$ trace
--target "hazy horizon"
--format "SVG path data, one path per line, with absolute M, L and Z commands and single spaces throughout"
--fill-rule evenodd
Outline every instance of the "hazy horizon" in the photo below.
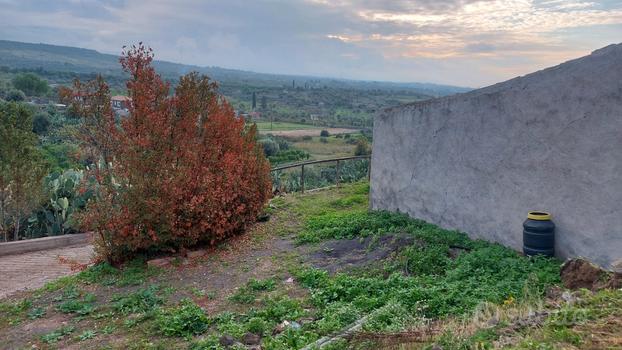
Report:
M 477 88 L 512 78 L 588 54 L 594 50 L 619 41 L 622 36 L 622 2 L 609 0 L 592 2 L 569 0 L 449 0 L 381 1 L 373 0 L 351 1 L 302 0 L 296 1 L 179 1 L 67 0 L 51 2 L 0 0 L 0 39 L 86 48 L 118 56 L 123 46 L 141 41 L 153 48 L 158 60 L 203 66 L 214 66 L 265 73 L 376 81 L 433 83 Z

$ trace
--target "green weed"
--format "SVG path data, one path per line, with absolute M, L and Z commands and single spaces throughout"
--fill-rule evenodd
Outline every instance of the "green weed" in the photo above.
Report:
M 177 307 L 161 310 L 157 316 L 156 321 L 160 331 L 165 335 L 172 336 L 189 337 L 193 335 L 200 334 L 206 331 L 210 323 L 208 318 L 203 310 L 189 299 L 183 299 Z
M 221 346 L 219 341 L 219 337 L 218 337 L 214 335 L 210 335 L 204 339 L 194 342 L 190 345 L 189 350 L 223 350 L 226 348 L 222 346 Z
M 89 293 L 85 294 L 82 300 L 71 299 L 64 302 L 60 304 L 57 308 L 59 312 L 66 313 L 74 313 L 82 316 L 87 315 L 91 313 L 96 309 L 94 304 L 96 299 L 95 295 Z
M 147 288 L 138 290 L 132 293 L 124 295 L 117 295 L 112 298 L 113 304 L 113 308 L 117 311 L 123 314 L 142 313 L 154 310 L 159 305 L 163 304 L 164 300 L 157 294 L 159 289 L 155 284 Z
M 106 263 L 102 263 L 88 268 L 77 275 L 77 279 L 82 282 L 89 284 L 114 285 L 121 287 L 128 286 L 141 285 L 150 277 L 154 276 L 159 273 L 160 270 L 154 267 L 147 266 L 142 259 L 134 259 L 127 264 L 123 269 L 118 269 Z
M 44 316 L 46 312 L 44 308 L 40 307 L 39 307 L 31 310 L 28 314 L 28 318 L 32 320 L 40 318 Z
M 42 342 L 50 344 L 56 343 L 62 339 L 67 335 L 71 334 L 75 331 L 75 327 L 71 326 L 65 326 L 67 327 L 62 327 L 54 331 L 41 336 L 40 338 Z
M 79 341 L 83 341 L 94 338 L 97 334 L 95 331 L 91 330 L 85 330 L 83 333 L 78 336 Z
M 270 279 L 262 280 L 250 279 L 245 286 L 241 288 L 233 295 L 229 299 L 232 301 L 243 304 L 250 304 L 256 301 L 259 292 L 271 291 L 275 289 L 276 285 L 276 281 L 271 278 Z

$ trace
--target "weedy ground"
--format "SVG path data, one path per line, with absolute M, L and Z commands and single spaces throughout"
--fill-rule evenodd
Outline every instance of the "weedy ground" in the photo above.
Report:
M 619 346 L 622 291 L 564 293 L 556 286 L 559 282 L 559 261 L 545 258 L 527 258 L 499 245 L 471 239 L 459 232 L 446 230 L 403 215 L 368 211 L 368 183 L 358 183 L 336 188 L 275 198 L 270 205 L 271 221 L 258 224 L 246 233 L 198 258 L 177 258 L 172 266 L 160 269 L 148 267 L 139 259 L 118 270 L 106 264 L 91 267 L 75 275 L 59 279 L 38 290 L 16 295 L 0 303 L 0 348 L 90 349 L 223 349 L 221 337 L 231 343 L 231 348 L 247 348 L 242 343 L 260 341 L 262 349 L 299 349 L 323 337 L 338 334 L 361 319 L 365 320 L 357 332 L 328 344 L 323 349 L 370 348 L 390 348 L 417 349 L 441 345 L 445 349 L 481 349 L 504 347 L 523 349 L 602 348 Z

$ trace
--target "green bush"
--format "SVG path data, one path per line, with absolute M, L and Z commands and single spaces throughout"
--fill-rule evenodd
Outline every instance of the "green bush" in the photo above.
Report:
M 326 130 L 321 130 L 320 135 L 322 137 L 329 137 L 330 135 L 328 131 Z
M 12 102 L 18 102 L 25 101 L 26 97 L 26 96 L 22 91 L 13 89 L 6 94 L 6 100 Z
M 259 141 L 259 142 L 263 148 L 264 153 L 266 157 L 269 157 L 274 156 L 278 153 L 280 149 L 279 145 L 276 141 L 271 138 L 265 138 L 260 140 Z
M 272 166 L 276 165 L 304 160 L 309 159 L 310 155 L 306 151 L 295 149 L 289 149 L 284 151 L 282 150 L 276 154 L 268 157 L 269 160 Z
M 354 155 L 357 156 L 363 156 L 371 154 L 371 149 L 368 142 L 365 139 L 361 138 L 356 141 L 356 145 Z
M 12 85 L 17 89 L 23 91 L 26 95 L 31 96 L 41 96 L 45 94 L 49 91 L 49 86 L 46 80 L 42 79 L 37 75 L 33 73 L 21 73 L 12 78 Z
M 48 117 L 47 113 L 39 113 L 34 116 L 33 121 L 33 132 L 40 136 L 45 134 L 47 133 L 50 126 L 50 121 Z

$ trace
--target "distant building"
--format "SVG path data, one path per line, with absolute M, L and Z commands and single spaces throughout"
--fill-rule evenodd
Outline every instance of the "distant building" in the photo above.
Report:
M 111 97 L 111 103 L 113 108 L 116 109 L 128 109 L 130 103 L 131 103 L 132 99 L 129 97 L 120 95 L 116 95 L 116 96 Z
M 249 113 L 249 116 L 254 119 L 258 119 L 261 118 L 261 113 L 256 111 L 253 111 Z

